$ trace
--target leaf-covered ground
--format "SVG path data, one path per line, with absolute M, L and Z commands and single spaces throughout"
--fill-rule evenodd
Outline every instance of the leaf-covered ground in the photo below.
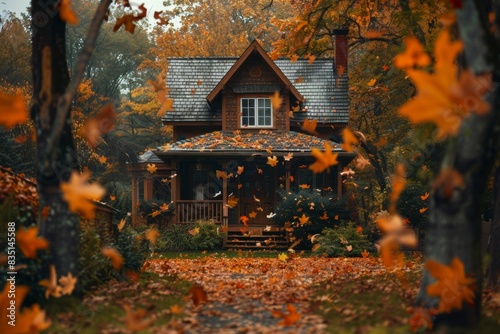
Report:
M 408 309 L 418 290 L 423 262 L 418 259 L 407 260 L 399 278 L 383 267 L 378 258 L 333 258 L 301 257 L 279 258 L 277 253 L 269 254 L 248 253 L 234 254 L 229 253 L 185 255 L 178 257 L 149 259 L 143 267 L 144 271 L 136 281 L 112 282 L 101 287 L 86 297 L 83 303 L 71 312 L 58 311 L 56 326 L 50 329 L 49 333 L 62 333 L 77 329 L 79 333 L 130 333 L 126 326 L 137 326 L 139 333 L 387 333 L 410 333 Z M 485 298 L 486 334 L 500 328 L 500 294 L 486 293 Z M 128 305 L 130 309 L 127 315 L 123 305 Z M 401 283 L 401 276 L 407 282 Z M 128 324 L 125 318 L 132 319 Z

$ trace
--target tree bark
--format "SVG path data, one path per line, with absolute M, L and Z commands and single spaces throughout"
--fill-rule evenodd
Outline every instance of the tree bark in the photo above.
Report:
M 487 285 L 490 288 L 496 291 L 500 289 L 500 223 L 500 166 L 496 166 L 493 189 L 494 192 L 493 197 L 493 218 L 491 226 L 490 235 L 490 245 L 489 252 L 491 256 L 491 263 L 489 269 Z

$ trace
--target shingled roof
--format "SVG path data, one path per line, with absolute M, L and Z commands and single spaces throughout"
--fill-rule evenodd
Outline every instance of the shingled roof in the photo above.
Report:
M 267 154 L 269 150 L 276 156 L 283 156 L 291 152 L 298 155 L 311 156 L 311 148 L 324 149 L 326 142 L 332 147 L 332 151 L 335 151 L 341 155 L 351 157 L 352 153 L 344 152 L 338 143 L 323 139 L 314 136 L 292 131 L 272 131 L 268 130 L 252 131 L 238 130 L 236 131 L 217 131 L 175 142 L 166 149 L 155 151 L 155 155 L 182 155 L 186 154 L 195 155 L 213 155 L 218 152 L 227 155 L 238 153 L 247 155 L 257 153 Z
M 239 58 L 234 57 L 210 58 L 170 58 L 167 76 L 167 86 L 170 90 L 170 96 L 174 101 L 174 111 L 168 113 L 163 117 L 163 121 L 170 122 L 200 121 L 221 121 L 221 115 L 209 110 L 207 97 Z M 321 123 L 347 123 L 349 107 L 348 92 L 348 78 L 346 74 L 337 79 L 334 69 L 334 59 L 317 59 L 310 65 L 307 59 L 302 59 L 292 62 L 288 59 L 278 59 L 274 62 L 304 98 L 303 108 L 306 112 L 295 112 L 293 120 L 299 121 L 306 118 L 316 119 Z

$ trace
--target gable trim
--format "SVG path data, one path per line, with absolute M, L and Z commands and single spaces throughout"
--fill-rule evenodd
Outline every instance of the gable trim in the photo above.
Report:
M 296 98 L 296 99 L 300 101 L 304 101 L 303 96 L 298 92 L 294 86 L 290 81 L 283 73 L 280 69 L 268 55 L 261 46 L 255 39 L 250 45 L 230 69 L 207 97 L 208 102 L 212 103 L 213 101 L 222 90 L 227 83 L 251 54 L 255 51 L 259 53 L 263 59 L 271 68 L 275 72 L 279 78 Z

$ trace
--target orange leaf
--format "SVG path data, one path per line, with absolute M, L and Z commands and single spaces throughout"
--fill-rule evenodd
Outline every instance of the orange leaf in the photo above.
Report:
M 275 91 L 274 95 L 271 97 L 272 107 L 273 105 L 273 110 L 275 110 L 275 112 L 280 109 L 282 102 L 283 99 L 282 98 L 280 95 L 279 91 Z
M 429 197 L 429 193 L 427 191 L 424 195 L 420 196 L 423 201 L 424 201 Z
M 118 270 L 122 267 L 123 263 L 123 258 L 121 254 L 115 249 L 111 247 L 105 247 L 101 249 L 101 252 L 104 256 L 109 258 L 114 269 Z
M 224 171 L 216 170 L 216 177 L 219 179 L 227 179 L 228 177 L 227 173 Z
M 369 252 L 365 249 L 364 250 L 361 254 L 363 258 L 367 258 L 369 256 Z
M 285 156 L 283 157 L 285 161 L 289 161 L 293 158 L 293 154 L 294 153 L 290 152 Z
M 148 172 L 152 174 L 156 172 L 157 170 L 157 168 L 155 164 L 147 164 L 147 168 Z
M 332 153 L 332 149 L 329 143 L 325 143 L 325 153 L 321 152 L 319 149 L 313 148 L 311 150 L 311 155 L 317 159 L 313 164 L 309 165 L 309 169 L 313 171 L 313 173 L 320 173 L 329 168 L 330 166 L 338 164 L 337 158 L 339 154 L 335 153 Z
M 80 128 L 79 132 L 81 136 L 85 138 L 90 146 L 95 147 L 97 146 L 100 137 L 112 131 L 115 127 L 117 119 L 117 116 L 115 112 L 111 103 L 110 103 L 105 106 L 95 115 L 90 117 L 86 120 L 84 125 Z
M 129 305 L 125 304 L 122 306 L 126 313 L 126 316 L 122 320 L 124 321 L 125 325 L 128 330 L 133 332 L 142 331 L 150 327 L 153 322 L 153 319 L 146 319 L 146 310 L 141 308 L 134 311 Z
M 178 315 L 182 314 L 183 310 L 183 308 L 178 306 L 176 303 L 175 305 L 174 305 L 169 308 L 171 313 L 177 315 Z
M 275 167 L 277 165 L 278 161 L 277 157 L 275 156 L 271 157 L 267 157 L 267 164 L 271 166 L 271 167 Z
M 405 52 L 396 56 L 394 60 L 395 67 L 402 69 L 415 67 L 413 66 L 424 67 L 430 65 L 431 60 L 427 53 L 425 52 L 424 48 L 417 38 L 410 36 L 403 39 L 406 46 Z
M 37 237 L 38 231 L 38 227 L 31 227 L 27 229 L 21 227 L 16 233 L 16 242 L 18 247 L 19 247 L 26 258 L 35 259 L 37 256 L 37 250 L 42 249 L 47 249 L 49 245 L 47 240 L 42 237 Z
M 283 320 L 278 323 L 279 325 L 286 326 L 290 326 L 294 324 L 301 318 L 301 314 L 297 313 L 296 307 L 292 304 L 288 304 L 287 307 L 287 312 L 289 313 L 285 313 L 280 311 L 274 311 L 276 310 L 271 311 L 272 315 L 277 318 L 281 317 Z
M 376 78 L 372 78 L 368 83 L 369 88 L 370 87 L 373 87 L 375 84 L 377 80 Z
M 228 197 L 227 202 L 227 206 L 231 208 L 233 208 L 237 206 L 238 202 L 238 198 L 233 195 L 232 195 Z
M 120 222 L 117 227 L 118 227 L 118 230 L 121 231 L 125 225 L 126 221 L 125 219 L 121 219 Z
M 0 92 L 0 122 L 6 129 L 10 129 L 17 124 L 21 124 L 25 123 L 28 119 L 28 114 L 26 106 L 22 96 L 11 96 Z
M 151 228 L 147 230 L 145 234 L 145 238 L 150 241 L 154 246 L 156 243 L 157 238 L 160 236 L 160 232 L 155 228 Z
M 310 187 L 310 185 L 306 184 L 302 184 L 298 186 L 302 189 L 309 189 Z
M 208 299 L 207 294 L 203 288 L 203 287 L 196 285 L 195 285 L 190 288 L 189 292 L 190 292 L 192 296 L 192 300 L 194 305 L 197 306 L 204 302 L 208 302 Z
M 341 144 L 342 149 L 346 150 L 344 151 L 350 152 L 354 151 L 354 149 L 353 145 L 357 145 L 359 141 L 357 137 L 352 130 L 346 127 L 343 131 L 343 144 Z
M 395 173 L 392 175 L 391 180 L 392 187 L 391 192 L 389 196 L 390 204 L 390 213 L 395 212 L 396 207 L 396 203 L 401 193 L 404 189 L 406 185 L 406 168 L 404 164 L 398 162 L 395 169 Z
M 256 218 L 257 214 L 257 212 L 253 211 L 249 213 L 249 218 L 253 218 L 252 219 Z
M 63 199 L 68 203 L 70 211 L 81 214 L 84 217 L 90 219 L 94 217 L 94 211 L 95 207 L 94 202 L 100 200 L 105 193 L 105 189 L 96 183 L 92 184 L 87 184 L 87 181 L 90 176 L 90 173 L 79 173 L 73 170 L 69 182 L 61 182 L 60 187 L 63 193 Z
M 317 120 L 310 120 L 307 118 L 306 118 L 301 128 L 304 131 L 310 133 L 314 135 L 317 135 L 316 129 L 317 125 Z
M 72 25 L 76 25 L 80 22 L 79 21 L 75 13 L 71 8 L 69 0 L 61 0 L 59 11 L 59 15 L 61 19 L 62 20 Z
M 161 14 L 164 12 L 160 11 L 155 11 L 154 14 L 154 19 L 157 20 L 157 24 L 160 25 L 168 25 L 169 21 L 169 20 L 162 17 Z
M 68 274 L 59 278 L 59 283 L 61 287 L 61 293 L 64 295 L 69 295 L 72 293 L 75 288 L 77 280 L 76 276 L 75 278 L 71 273 L 68 273 Z
M 420 213 L 425 213 L 423 212 L 427 211 L 428 208 L 422 208 L 418 211 L 420 211 Z
M 302 214 L 302 216 L 298 218 L 300 222 L 300 225 L 303 225 L 307 223 L 308 221 L 309 223 L 309 217 L 304 214 Z
M 44 206 L 42 209 L 41 215 L 43 220 L 46 220 L 50 213 L 50 206 Z
M 243 215 L 244 216 L 240 216 L 240 220 L 243 224 L 247 224 L 249 220 L 249 218 L 247 216 Z
M 135 32 L 136 24 L 134 23 L 146 17 L 147 10 L 144 6 L 144 4 L 143 4 L 138 7 L 140 11 L 136 16 L 133 14 L 127 14 L 117 20 L 114 27 L 113 26 L 113 31 L 115 32 L 120 29 L 121 25 L 125 25 L 125 30 L 132 34 Z

